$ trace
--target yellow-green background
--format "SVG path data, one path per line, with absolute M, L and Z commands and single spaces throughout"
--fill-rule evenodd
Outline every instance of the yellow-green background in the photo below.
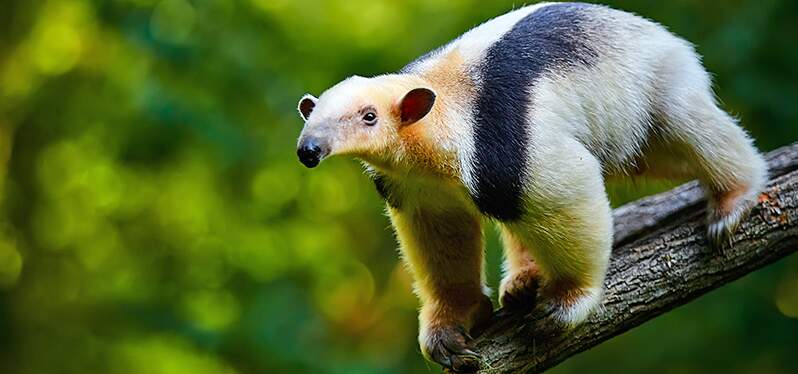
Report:
M 417 305 L 406 273 L 398 263 L 393 237 L 377 194 L 354 160 L 332 160 L 311 171 L 301 166 L 295 158 L 295 140 L 302 126 L 294 107 L 303 92 L 318 93 L 347 76 L 390 72 L 473 26 L 522 2 L 453 1 L 161 0 L 94 1 L 84 0 L 1 0 L 0 15 L 0 373 L 424 373 L 438 370 L 422 361 L 415 342 Z M 734 283 L 561 365 L 554 373 L 631 372 L 701 373 L 705 372 L 798 373 L 798 258 L 793 257 Z M 667 1 L 612 1 L 612 5 L 644 14 L 697 44 L 718 84 L 718 96 L 766 150 L 798 140 L 798 2 L 793 0 Z M 489 282 L 497 283 L 499 255 L 495 233 L 489 229 Z M 631 188 L 614 189 L 616 203 L 635 197 Z

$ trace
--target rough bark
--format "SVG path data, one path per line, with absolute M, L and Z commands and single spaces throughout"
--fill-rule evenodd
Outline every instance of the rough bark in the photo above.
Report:
M 729 282 L 795 252 L 798 246 L 798 143 L 768 153 L 771 179 L 768 189 L 760 197 L 758 205 L 741 225 L 731 246 L 719 252 L 708 247 L 705 236 L 704 201 L 700 187 L 693 181 L 669 191 L 633 202 L 615 210 L 615 246 L 605 286 L 604 311 L 594 314 L 584 325 L 567 332 L 553 330 L 542 322 L 540 312 L 532 312 L 526 315 L 511 315 L 499 310 L 489 326 L 474 342 L 476 351 L 484 358 L 482 373 L 537 373 L 552 367 L 573 355 L 588 349 Z

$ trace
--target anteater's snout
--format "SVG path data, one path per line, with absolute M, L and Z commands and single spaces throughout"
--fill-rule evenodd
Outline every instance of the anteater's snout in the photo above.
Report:
M 309 168 L 313 168 L 319 164 L 321 160 L 326 154 L 322 145 L 316 138 L 307 138 L 302 140 L 297 150 L 297 154 L 300 162 Z

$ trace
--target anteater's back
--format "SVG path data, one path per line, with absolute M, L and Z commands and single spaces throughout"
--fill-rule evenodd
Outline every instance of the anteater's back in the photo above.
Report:
M 524 188 L 548 171 L 547 158 L 554 158 L 551 148 L 566 138 L 574 138 L 598 160 L 605 174 L 638 174 L 662 177 L 697 177 L 709 188 L 715 190 L 744 189 L 756 192 L 760 190 L 766 178 L 766 168 L 747 135 L 728 114 L 717 107 L 711 88 L 711 82 L 691 44 L 669 32 L 659 24 L 633 14 L 598 5 L 577 3 L 544 3 L 522 8 L 491 20 L 469 31 L 453 41 L 409 64 L 402 72 L 426 76 L 431 82 L 442 78 L 451 82 L 440 86 L 459 92 L 454 106 L 458 114 L 468 113 L 457 130 L 464 139 L 460 156 L 463 178 L 479 207 L 487 214 L 499 218 L 515 217 Z M 454 63 L 460 65 L 459 74 L 449 74 Z
M 638 16 L 599 5 L 576 3 L 544 3 L 522 8 L 491 20 L 473 29 L 446 45 L 418 59 L 404 68 L 402 72 L 433 76 L 441 74 L 440 66 L 451 65 L 451 59 L 465 65 L 456 87 L 471 94 L 464 97 L 472 116 L 462 130 L 466 135 L 473 134 L 474 155 L 463 159 L 475 159 L 466 175 L 475 175 L 475 189 L 492 190 L 496 194 L 518 194 L 518 191 L 502 191 L 524 172 L 534 138 L 547 131 L 564 132 L 582 142 L 601 162 L 603 167 L 611 172 L 625 171 L 640 157 L 662 101 L 660 94 L 668 89 L 660 83 L 669 81 L 667 67 L 674 64 L 667 60 L 682 60 L 677 65 L 691 70 L 692 80 L 709 88 L 709 82 L 690 45 L 671 34 L 660 25 Z

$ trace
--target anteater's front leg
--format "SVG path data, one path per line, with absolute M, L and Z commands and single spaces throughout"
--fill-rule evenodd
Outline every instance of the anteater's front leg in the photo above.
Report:
M 458 371 L 475 369 L 478 364 L 476 355 L 469 349 L 469 330 L 489 318 L 492 310 L 490 299 L 484 294 L 482 268 L 483 237 L 480 218 L 467 210 L 458 208 L 420 208 L 401 210 L 391 208 L 390 215 L 399 239 L 404 259 L 414 275 L 416 292 L 422 303 L 419 319 L 420 325 L 419 340 L 422 352 L 426 358 Z

